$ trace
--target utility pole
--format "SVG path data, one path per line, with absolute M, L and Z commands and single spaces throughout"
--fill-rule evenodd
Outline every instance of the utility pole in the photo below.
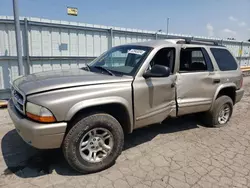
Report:
M 169 24 L 170 18 L 168 16 L 167 21 L 167 35 L 168 37 L 169 29 Z
M 16 42 L 17 56 L 19 71 L 19 76 L 22 75 L 24 75 L 24 71 L 22 55 L 21 41 L 20 26 L 19 15 L 18 0 L 13 0 L 13 10 L 14 14 L 15 30 Z

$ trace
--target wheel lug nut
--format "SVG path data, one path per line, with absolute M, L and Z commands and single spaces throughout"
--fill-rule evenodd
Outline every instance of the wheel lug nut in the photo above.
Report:
M 95 137 L 93 140 L 94 141 L 96 141 Z

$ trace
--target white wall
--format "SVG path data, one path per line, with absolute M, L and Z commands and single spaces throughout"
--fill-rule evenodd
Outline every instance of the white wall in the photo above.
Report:
M 28 28 L 29 54 L 31 58 L 30 73 L 59 69 L 65 69 L 78 67 L 89 61 L 94 57 L 98 56 L 112 46 L 134 42 L 153 40 L 156 38 L 155 31 L 148 31 L 136 29 L 114 27 L 81 23 L 35 18 L 28 18 Z M 0 90 L 10 88 L 10 82 L 18 76 L 18 69 L 16 57 L 16 52 L 15 33 L 13 21 L 13 17 L 7 16 L 0 16 Z M 224 40 L 223 43 L 236 57 L 240 57 L 241 41 L 230 41 Z M 250 43 L 244 43 L 242 50 L 242 57 L 245 57 L 238 62 L 243 66 L 250 66 Z M 24 58 L 26 56 L 24 37 L 24 26 L 23 17 L 20 17 L 21 23 L 21 33 L 23 54 Z M 174 38 L 193 37 L 191 36 L 176 34 L 170 34 L 168 38 Z M 195 38 L 220 41 L 222 39 L 193 36 Z M 158 33 L 158 39 L 166 38 L 166 33 Z M 111 33 L 110 28 L 113 28 L 113 36 L 111 39 Z M 60 59 L 60 57 L 68 57 L 65 59 Z M 81 59 L 77 59 L 77 57 L 82 57 Z M 48 57 L 56 57 L 53 59 Z M 28 62 L 24 59 L 24 63 Z

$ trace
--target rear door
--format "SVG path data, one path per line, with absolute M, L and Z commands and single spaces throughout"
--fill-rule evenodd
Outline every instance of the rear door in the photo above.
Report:
M 205 48 L 201 47 L 195 47 L 189 46 L 191 47 L 185 47 L 181 49 L 180 54 L 180 63 L 179 70 L 177 74 L 177 82 L 176 80 L 177 93 L 178 115 L 182 115 L 192 113 L 206 111 L 210 109 L 213 99 L 214 94 L 216 90 L 220 83 L 220 75 L 214 71 L 214 68 L 210 58 Z

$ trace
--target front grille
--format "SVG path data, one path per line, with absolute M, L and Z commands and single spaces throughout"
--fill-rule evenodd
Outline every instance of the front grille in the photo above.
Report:
M 25 103 L 25 99 L 23 95 L 18 91 L 16 89 L 12 88 L 12 99 L 15 106 L 17 110 L 23 114 L 25 114 L 25 108 L 24 110 Z

